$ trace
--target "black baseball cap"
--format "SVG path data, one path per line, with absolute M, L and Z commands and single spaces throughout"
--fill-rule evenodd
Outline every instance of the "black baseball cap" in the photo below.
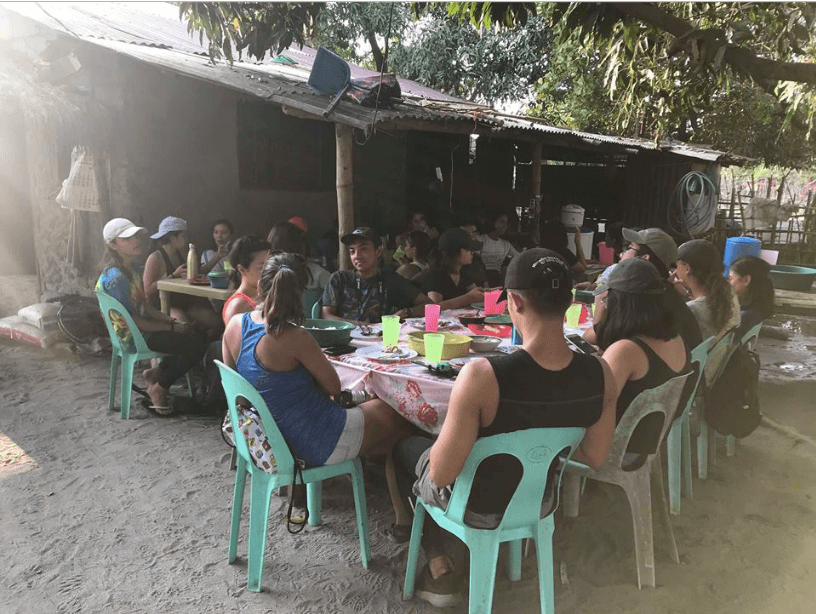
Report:
M 474 240 L 468 232 L 460 228 L 449 228 L 443 232 L 439 238 L 438 243 L 438 248 L 453 250 L 464 249 L 472 251 L 480 251 L 483 246 L 482 242 Z
M 504 290 L 498 300 L 506 300 L 508 290 L 545 289 L 572 293 L 572 274 L 568 264 L 559 254 L 551 250 L 543 248 L 534 248 L 525 251 L 513 258 L 508 267 L 505 279 Z
M 363 240 L 370 240 L 376 249 L 381 246 L 382 242 L 380 237 L 375 230 L 369 227 L 358 227 L 351 233 L 344 235 L 341 239 L 342 243 L 346 245 L 350 245 L 356 241 Z
M 647 260 L 640 258 L 629 258 L 618 263 L 607 280 L 606 288 L 631 294 L 639 294 L 658 295 L 665 292 L 666 286 L 655 266 Z

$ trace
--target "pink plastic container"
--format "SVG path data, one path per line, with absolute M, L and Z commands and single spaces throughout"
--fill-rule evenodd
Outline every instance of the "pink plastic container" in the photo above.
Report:
M 613 264 L 614 260 L 614 249 L 610 247 L 607 247 L 605 242 L 598 242 L 599 253 L 599 257 L 600 263 L 605 265 L 609 265 Z
M 439 304 L 425 304 L 425 330 L 428 332 L 436 332 L 438 329 L 438 325 L 441 309 Z
M 502 289 L 484 293 L 485 315 L 496 315 L 504 313 L 506 306 L 506 301 L 504 301 L 497 303 L 499 297 L 502 292 Z

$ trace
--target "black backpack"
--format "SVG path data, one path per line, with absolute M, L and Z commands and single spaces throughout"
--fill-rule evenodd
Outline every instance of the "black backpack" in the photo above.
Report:
M 722 435 L 732 435 L 737 438 L 743 438 L 754 432 L 761 420 L 758 389 L 760 362 L 757 354 L 741 344 L 733 352 L 715 384 L 709 389 L 705 403 L 705 416 L 707 423 Z

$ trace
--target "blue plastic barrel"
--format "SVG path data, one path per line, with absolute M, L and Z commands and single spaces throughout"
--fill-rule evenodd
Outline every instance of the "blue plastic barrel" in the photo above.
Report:
M 724 252 L 724 274 L 727 278 L 731 264 L 736 260 L 742 257 L 751 256 L 759 257 L 762 243 L 759 239 L 748 237 L 732 237 L 727 239 Z

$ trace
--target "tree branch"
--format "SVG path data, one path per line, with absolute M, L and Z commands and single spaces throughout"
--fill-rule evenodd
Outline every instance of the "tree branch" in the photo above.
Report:
M 723 58 L 725 62 L 738 71 L 745 73 L 758 82 L 769 81 L 792 81 L 804 83 L 816 84 L 816 63 L 781 62 L 759 57 L 751 50 L 733 44 L 729 44 Z M 700 29 L 650 3 L 611 3 L 614 7 L 630 17 L 663 30 L 676 38 L 678 43 L 685 51 L 690 53 L 691 40 L 697 38 L 706 38 Z M 695 31 L 702 34 L 694 37 Z

